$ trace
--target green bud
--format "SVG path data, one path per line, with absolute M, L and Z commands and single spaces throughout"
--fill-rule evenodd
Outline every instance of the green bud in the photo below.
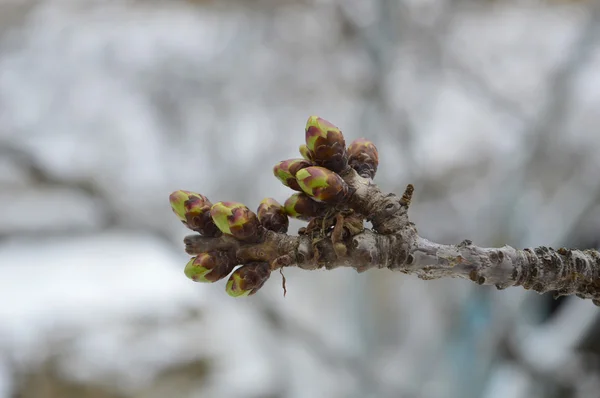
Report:
M 212 283 L 224 278 L 230 273 L 236 265 L 233 258 L 226 253 L 220 252 L 213 252 L 209 253 L 202 253 L 190 260 L 185 267 L 184 272 L 187 277 L 196 282 Z
M 335 172 L 341 172 L 346 168 L 348 159 L 346 149 L 344 137 L 340 129 L 329 122 L 317 116 L 310 116 L 307 122 L 305 133 L 307 149 L 311 155 L 311 159 L 318 165 L 329 169 Z
M 284 204 L 285 212 L 291 217 L 306 221 L 308 221 L 312 218 L 322 215 L 325 211 L 327 205 L 317 202 L 304 193 L 295 193 L 286 200 Z
M 233 297 L 245 297 L 255 294 L 264 284 L 268 280 L 271 271 L 268 262 L 253 262 L 242 266 L 232 273 L 226 285 L 226 290 L 229 295 Z
M 186 222 L 185 211 L 185 201 L 188 199 L 191 192 L 182 190 L 179 190 L 172 193 L 169 198 L 172 209 L 175 214 L 182 222 Z
M 204 196 L 200 194 L 184 190 L 180 190 L 172 193 L 169 197 L 172 209 L 177 216 L 183 223 L 187 227 L 206 236 L 215 237 L 220 235 L 221 233 L 212 220 L 210 216 L 210 210 L 212 203 Z
M 299 151 L 302 157 L 307 160 L 312 160 L 312 156 L 313 156 L 311 152 L 305 144 L 303 144 L 299 146 Z
M 378 151 L 374 143 L 363 138 L 360 138 L 353 141 L 348 148 L 349 160 L 349 164 L 357 173 L 363 177 L 373 179 L 376 173 L 379 161 L 378 156 Z
M 277 232 L 286 233 L 289 225 L 289 220 L 283 206 L 274 199 L 270 198 L 265 198 L 260 203 L 257 211 L 257 215 L 260 222 L 266 229 Z
M 304 192 L 310 196 L 313 200 L 328 203 L 341 203 L 345 201 L 349 194 L 349 188 L 343 179 L 337 174 L 323 167 L 312 166 L 301 170 L 296 174 L 298 183 Z
M 218 202 L 211 207 L 210 214 L 217 227 L 224 233 L 230 235 L 239 240 L 247 242 L 255 242 L 259 240 L 261 236 L 261 226 L 256 214 L 251 211 L 243 204 L 235 202 Z
M 302 191 L 297 182 L 295 176 L 300 169 L 308 167 L 313 164 L 304 159 L 289 159 L 280 162 L 274 166 L 273 171 L 274 175 L 285 185 L 296 191 Z

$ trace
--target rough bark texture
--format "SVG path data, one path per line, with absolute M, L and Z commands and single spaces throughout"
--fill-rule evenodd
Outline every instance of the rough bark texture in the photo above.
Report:
M 591 299 L 600 306 L 600 253 L 596 250 L 573 250 L 562 248 L 556 250 L 549 247 L 518 250 L 508 246 L 497 248 L 484 248 L 473 245 L 471 241 L 465 240 L 457 245 L 444 245 L 432 242 L 418 235 L 415 225 L 409 221 L 407 213 L 414 188 L 410 184 L 401 198 L 393 194 L 384 194 L 372 180 L 359 176 L 353 169 L 346 169 L 341 175 L 346 183 L 352 188 L 353 193 L 343 207 L 351 210 L 372 222 L 373 230 L 366 229 L 354 235 L 347 233 L 340 235 L 330 230 L 295 236 L 264 230 L 260 243 L 246 244 L 225 235 L 217 238 L 194 235 L 185 238 L 186 252 L 193 255 L 216 250 L 234 251 L 240 264 L 256 261 L 268 261 L 273 270 L 283 267 L 294 266 L 309 270 L 324 268 L 351 267 L 360 272 L 375 268 L 386 268 L 417 276 L 426 280 L 447 277 L 457 277 L 469 279 L 481 285 L 495 285 L 499 290 L 516 285 L 542 293 L 553 292 L 557 296 L 575 294 L 582 298 Z

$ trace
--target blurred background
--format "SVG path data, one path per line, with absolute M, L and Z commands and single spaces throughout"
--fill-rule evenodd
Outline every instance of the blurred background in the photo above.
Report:
M 276 273 L 256 297 L 235 300 L 226 295 L 223 282 L 204 286 L 185 279 L 182 237 L 189 233 L 171 212 L 167 195 L 178 188 L 201 192 L 213 201 L 236 200 L 255 208 L 266 195 L 283 202 L 291 193 L 272 176 L 271 167 L 280 160 L 297 157 L 307 116 L 317 114 L 341 127 L 348 141 L 365 136 L 379 145 L 381 163 L 376 180 L 385 191 L 401 193 L 409 181 L 417 187 L 410 215 L 424 237 L 449 245 L 470 238 L 478 245 L 599 247 L 600 227 L 600 1 L 590 0 L 134 0 L 0 0 L 0 398 L 80 397 L 84 398 L 227 397 L 262 398 L 353 397 L 447 398 L 598 397 L 600 389 L 600 309 L 579 298 L 558 299 L 517 288 L 501 291 L 462 280 L 425 281 L 384 270 L 357 275 L 353 270 L 316 271 L 286 270 L 287 298 Z

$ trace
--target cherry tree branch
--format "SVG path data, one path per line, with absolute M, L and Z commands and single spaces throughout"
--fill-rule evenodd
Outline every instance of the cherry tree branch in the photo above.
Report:
M 383 193 L 371 179 L 362 177 L 350 167 L 340 174 L 352 193 L 344 205 L 370 221 L 374 227 L 355 234 L 345 234 L 340 242 L 335 240 L 332 233 L 303 233 L 297 236 L 274 232 L 264 229 L 258 242 L 245 243 L 225 234 L 218 237 L 194 235 L 185 238 L 186 252 L 192 255 L 217 251 L 234 253 L 237 261 L 243 264 L 251 262 L 268 262 L 271 270 L 294 266 L 308 270 L 323 268 L 351 267 L 359 272 L 383 268 L 415 275 L 422 279 L 452 278 L 457 277 L 471 280 L 480 285 L 494 285 L 500 290 L 516 285 L 541 293 L 554 292 L 555 296 L 573 295 L 592 300 L 596 305 L 600 305 L 600 253 L 594 249 L 587 250 L 555 249 L 548 247 L 518 250 L 509 246 L 498 248 L 485 248 L 476 246 L 468 239 L 456 245 L 445 245 L 432 242 L 418 235 L 416 226 L 408 220 L 408 212 L 414 187 L 410 184 L 402 196 Z M 343 251 L 338 247 L 340 243 L 344 246 Z

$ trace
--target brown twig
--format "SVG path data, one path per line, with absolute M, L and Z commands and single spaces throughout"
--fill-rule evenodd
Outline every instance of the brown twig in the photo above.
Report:
M 361 272 L 371 269 L 385 268 L 409 274 L 415 274 L 422 279 L 435 279 L 447 277 L 455 277 L 469 279 L 481 285 L 495 285 L 499 290 L 516 285 L 542 293 L 554 291 L 556 296 L 573 295 L 593 300 L 595 304 L 600 305 L 600 252 L 594 249 L 586 250 L 555 249 L 547 247 L 519 250 L 506 246 L 499 248 L 481 248 L 466 240 L 457 245 L 445 245 L 432 242 L 418 235 L 415 225 L 409 221 L 407 213 L 414 188 L 410 184 L 402 197 L 391 194 L 384 194 L 372 180 L 363 178 L 352 170 L 344 174 L 344 181 L 355 191 L 347 205 L 357 213 L 363 215 L 373 223 L 373 230 L 366 230 L 354 235 L 346 235 L 338 242 L 332 242 L 332 235 L 320 237 L 317 246 L 310 235 L 293 236 L 266 230 L 260 243 L 243 243 L 225 236 L 214 238 L 197 235 L 189 236 L 185 239 L 186 251 L 193 255 L 216 250 L 234 250 L 238 261 L 243 264 L 255 261 L 270 262 L 272 269 L 280 269 L 284 266 L 295 266 L 309 270 L 323 268 L 351 267 Z M 345 245 L 345 251 L 335 247 L 340 243 Z

